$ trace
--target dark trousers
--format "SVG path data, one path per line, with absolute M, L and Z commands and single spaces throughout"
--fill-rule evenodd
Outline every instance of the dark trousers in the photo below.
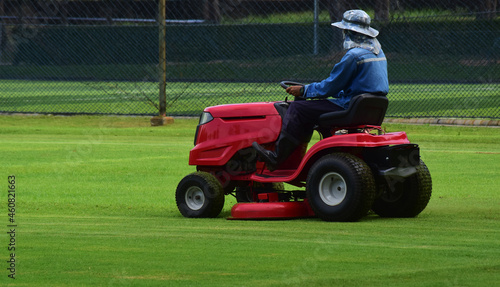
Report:
M 303 100 L 301 101 L 297 101 L 291 102 L 282 123 L 282 133 L 290 137 L 300 143 L 309 141 L 312 135 L 314 126 L 317 124 L 320 116 L 325 113 L 343 110 L 344 109 L 328 100 Z

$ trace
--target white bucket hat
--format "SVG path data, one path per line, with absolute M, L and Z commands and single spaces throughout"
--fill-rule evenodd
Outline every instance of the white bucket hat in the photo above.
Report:
M 333 23 L 331 25 L 341 29 L 349 30 L 366 35 L 367 36 L 374 38 L 379 34 L 379 31 L 370 27 L 371 19 L 367 13 L 362 10 L 349 10 L 344 13 L 342 21 Z

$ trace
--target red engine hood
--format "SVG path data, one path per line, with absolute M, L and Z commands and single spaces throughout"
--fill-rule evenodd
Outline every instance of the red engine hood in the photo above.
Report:
M 230 104 L 209 107 L 205 108 L 204 112 L 208 112 L 215 118 L 224 118 L 247 117 L 252 117 L 270 115 L 277 115 L 278 113 L 274 106 L 274 102 L 258 102 L 256 103 Z

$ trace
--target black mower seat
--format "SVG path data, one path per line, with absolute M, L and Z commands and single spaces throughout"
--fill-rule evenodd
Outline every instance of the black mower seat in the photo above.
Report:
M 331 112 L 320 115 L 318 126 L 322 128 L 343 128 L 347 129 L 357 127 L 357 126 L 368 125 L 380 126 L 382 124 L 388 105 L 388 101 L 387 96 L 370 94 L 366 93 L 355 96 L 351 99 L 348 109 L 341 111 Z

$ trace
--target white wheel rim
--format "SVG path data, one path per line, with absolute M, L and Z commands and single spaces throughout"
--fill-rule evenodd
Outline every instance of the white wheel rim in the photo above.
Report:
M 324 175 L 321 180 L 319 184 L 319 193 L 320 197 L 324 203 L 330 206 L 335 206 L 341 203 L 345 199 L 347 192 L 347 186 L 343 177 L 339 173 L 331 172 Z
M 185 201 L 188 207 L 193 210 L 198 210 L 202 208 L 204 204 L 205 200 L 205 196 L 203 192 L 204 191 L 200 188 L 196 186 L 189 187 L 185 194 Z

